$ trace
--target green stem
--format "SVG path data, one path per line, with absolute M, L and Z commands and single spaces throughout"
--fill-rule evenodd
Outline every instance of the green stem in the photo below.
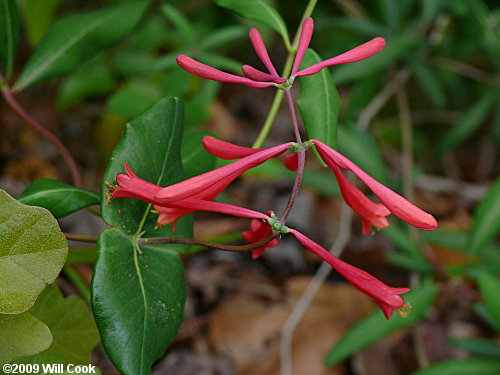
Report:
M 82 276 L 69 265 L 65 265 L 63 269 L 64 273 L 71 283 L 80 294 L 88 305 L 90 305 L 90 288 L 86 281 L 82 277 Z
M 95 236 L 83 235 L 68 233 L 63 232 L 64 235 L 67 240 L 70 240 L 79 242 L 83 242 L 96 243 L 97 241 L 97 237 Z
M 269 133 L 277 115 L 279 109 L 283 100 L 284 94 L 283 90 L 278 89 L 273 100 L 270 110 L 262 128 L 256 140 L 252 146 L 254 148 L 261 148 Z M 310 0 L 304 12 L 298 29 L 294 37 L 292 47 L 288 49 L 289 53 L 286 60 L 285 66 L 282 72 L 281 77 L 287 77 L 290 75 L 300 37 L 301 28 L 303 21 L 311 15 L 316 5 L 317 0 Z

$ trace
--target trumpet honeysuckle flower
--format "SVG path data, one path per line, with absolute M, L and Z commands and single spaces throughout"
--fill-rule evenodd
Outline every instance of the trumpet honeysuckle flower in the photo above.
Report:
M 203 146 L 208 152 L 215 156 L 225 160 L 239 159 L 265 150 L 261 148 L 250 148 L 237 145 L 217 139 L 211 136 L 205 136 L 202 141 Z M 286 155 L 285 159 L 285 163 L 286 168 L 292 171 L 296 171 L 298 166 L 297 153 Z
M 273 65 L 261 36 L 257 29 L 251 29 L 249 33 L 250 39 L 255 50 L 258 56 L 268 71 L 267 73 L 245 64 L 242 68 L 243 77 L 221 71 L 192 59 L 184 55 L 177 56 L 177 62 L 179 66 L 190 73 L 200 77 L 221 82 L 234 83 L 240 83 L 253 88 L 264 88 L 274 86 L 287 88 L 290 86 L 280 86 L 287 82 L 292 83 L 295 77 L 305 76 L 315 74 L 319 72 L 326 67 L 360 61 L 368 58 L 379 52 L 385 47 L 386 43 L 384 39 L 380 37 L 375 38 L 370 41 L 352 49 L 342 54 L 315 64 L 299 71 L 300 65 L 310 42 L 314 28 L 314 23 L 312 18 L 306 18 L 303 23 L 296 55 L 292 68 L 290 79 L 284 77 L 280 77 Z
M 424 230 L 432 230 L 436 229 L 438 225 L 434 217 L 412 204 L 401 196 L 377 181 L 344 156 L 318 140 L 311 140 L 316 146 L 318 152 L 327 165 L 335 171 L 337 167 L 352 171 L 358 177 L 363 181 L 378 198 L 383 205 L 393 214 L 416 228 Z M 364 218 L 376 226 L 378 226 L 375 221 L 370 220 L 366 214 L 371 213 L 377 216 L 385 216 L 385 211 L 382 206 L 373 207 L 365 211 L 360 209 L 363 204 L 356 203 L 353 207 L 357 207 L 356 211 Z M 350 190 L 352 196 L 360 197 L 359 193 L 352 189 L 344 185 L 344 190 Z M 354 201 L 350 196 L 346 201 L 350 200 Z M 365 204 L 364 208 L 369 208 Z M 362 199 L 362 202 L 367 200 Z
M 211 201 L 235 178 L 227 178 L 197 194 L 189 198 L 170 203 L 159 202 L 154 196 L 162 189 L 162 187 L 144 180 L 135 175 L 127 163 L 124 163 L 126 173 L 117 174 L 116 179 L 119 188 L 114 189 L 111 196 L 113 198 L 136 198 L 152 204 L 160 214 L 158 218 L 158 225 L 162 226 L 167 224 L 174 223 L 181 217 L 196 211 L 208 211 L 228 214 L 240 217 L 265 220 L 269 219 L 269 216 L 259 212 L 245 208 L 229 204 Z
M 259 241 L 264 238 L 270 234 L 272 229 L 268 222 L 260 220 L 254 219 L 251 222 L 250 230 L 242 231 L 242 238 L 247 242 L 251 244 Z M 265 245 L 261 247 L 251 250 L 253 260 L 262 256 L 266 248 L 270 248 L 278 246 L 279 242 L 277 238 L 273 238 L 272 240 Z M 275 213 L 272 211 L 268 211 L 266 214 L 270 216 Z
M 181 182 L 161 189 L 155 195 L 155 200 L 165 203 L 171 203 L 186 199 L 218 186 L 221 184 L 225 186 L 235 179 L 245 171 L 263 163 L 269 159 L 281 155 L 290 146 L 294 143 L 290 142 L 266 149 L 261 149 L 239 160 L 232 163 Z M 224 153 L 220 149 L 219 154 Z M 227 142 L 219 141 L 224 144 Z
M 368 273 L 345 262 L 334 256 L 328 251 L 321 246 L 299 232 L 293 229 L 289 229 L 289 233 L 291 233 L 297 238 L 299 242 L 315 254 L 319 256 L 328 263 L 350 283 L 359 290 L 364 293 L 377 300 L 379 306 L 388 320 L 392 316 L 393 310 L 399 313 L 403 316 L 407 316 L 410 304 L 405 304 L 404 299 L 399 295 L 409 291 L 409 288 L 396 288 L 390 287 Z

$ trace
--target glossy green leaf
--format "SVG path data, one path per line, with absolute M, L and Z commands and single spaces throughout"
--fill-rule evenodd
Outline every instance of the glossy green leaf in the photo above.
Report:
M 333 68 L 333 78 L 337 85 L 347 83 L 359 79 L 364 78 L 374 73 L 382 71 L 405 55 L 410 51 L 414 51 L 420 46 L 421 42 L 410 35 L 401 35 L 401 36 L 390 38 L 386 38 L 387 45 L 384 50 L 367 59 L 362 61 L 344 65 Z
M 0 0 L 0 62 L 1 62 L 6 76 L 10 76 L 12 72 L 16 49 L 19 37 L 19 14 L 15 0 Z
M 325 68 L 317 74 L 300 78 L 300 95 L 297 101 L 306 130 L 309 139 L 316 139 L 325 143 L 331 147 L 335 148 L 337 144 L 337 128 L 339 113 L 341 106 L 339 95 L 330 74 Z M 318 54 L 311 49 L 308 49 L 302 61 L 300 70 L 322 61 Z
M 79 70 L 69 77 L 64 82 L 60 87 L 57 99 L 57 107 L 62 110 L 87 98 L 108 93 L 113 87 L 114 83 L 114 79 L 110 71 L 103 56 L 101 55 L 85 64 Z
M 474 358 L 467 358 L 463 359 L 457 359 L 440 362 L 434 364 L 421 370 L 412 373 L 409 375 L 498 375 L 500 372 L 500 363 L 498 360 Z
M 94 313 L 101 335 L 103 345 L 109 357 L 122 374 L 131 375 L 151 374 L 151 364 L 164 355 L 165 349 L 175 337 L 182 320 L 185 298 L 183 265 L 176 251 L 167 246 L 140 246 L 140 250 L 136 248 L 131 237 L 118 230 L 105 230 L 99 237 L 99 252 L 92 287 L 92 301 Z
M 487 309 L 495 321 L 496 323 L 497 330 L 500 331 L 500 298 L 498 298 L 498 292 L 500 289 L 500 280 L 492 274 L 484 270 L 479 272 L 478 279 L 480 291 Z
M 2 190 L 0 190 L 0 313 L 14 314 L 26 311 L 33 305 L 37 297 L 49 283 L 53 283 L 63 266 L 68 252 L 67 243 L 54 217 L 44 208 L 28 206 L 23 204 L 12 198 Z
M 56 12 L 63 0 L 18 0 L 23 20 L 23 27 L 25 30 L 26 38 L 31 47 L 35 47 L 47 31 L 52 23 Z
M 482 125 L 492 106 L 496 103 L 495 97 L 493 91 L 485 95 L 482 95 L 478 101 L 465 111 L 457 122 L 440 140 L 437 150 L 439 154 L 443 154 L 445 152 L 461 143 L 479 127 Z
M 500 231 L 500 178 L 498 178 L 492 185 L 477 207 L 474 214 L 474 221 L 470 232 L 468 244 L 469 252 L 472 254 L 478 254 L 482 253 L 483 249 L 494 237 Z
M 186 131 L 183 137 L 181 150 L 182 164 L 187 179 L 207 172 L 215 168 L 216 161 L 214 156 L 206 151 L 202 144 L 203 137 L 208 136 L 214 136 L 213 133 L 205 131 L 198 131 Z
M 366 132 L 356 127 L 338 126 L 339 151 L 350 159 L 369 174 L 383 184 L 387 184 L 389 179 L 388 178 L 386 168 L 379 149 L 372 137 Z
M 148 5 L 144 0 L 140 2 L 130 2 L 106 9 L 67 17 L 54 23 L 39 44 L 24 68 L 15 86 L 18 91 L 42 80 L 72 72 L 76 70 L 89 59 L 130 33 L 140 20 Z
M 217 5 L 230 9 L 234 11 L 243 17 L 259 22 L 271 28 L 279 33 L 282 37 L 284 42 L 288 49 L 291 47 L 291 44 L 286 26 L 283 20 L 275 8 L 272 7 L 267 0 L 215 0 Z
M 182 319 L 185 295 L 182 263 L 178 254 L 188 249 L 184 246 L 172 244 L 137 246 L 138 238 L 174 236 L 179 237 L 192 237 L 192 219 L 188 216 L 179 220 L 175 233 L 170 230 L 170 225 L 155 230 L 157 215 L 151 212 L 152 206 L 145 202 L 130 198 L 114 198 L 107 204 L 101 203 L 102 218 L 116 229 L 105 230 L 99 237 L 98 254 L 92 285 L 92 306 L 105 350 L 120 372 L 127 375 L 137 375 L 150 374 L 151 364 L 163 355 L 165 349 L 175 336 Z M 178 98 L 167 98 L 159 101 L 139 117 L 127 125 L 124 135 L 115 149 L 102 180 L 102 195 L 106 193 L 107 183 L 114 184 L 116 175 L 124 172 L 123 162 L 127 162 L 139 177 L 161 186 L 166 186 L 179 181 L 183 176 L 180 153 L 181 140 L 183 129 L 183 108 Z
M 489 339 L 473 338 L 448 338 L 448 344 L 457 348 L 462 349 L 468 351 L 473 354 L 478 355 L 492 357 L 500 359 L 500 344 L 494 341 Z
M 11 362 L 19 357 L 31 355 L 35 354 L 47 349 L 51 345 L 52 339 L 52 335 L 49 328 L 39 320 L 28 312 L 12 315 L 0 314 L 0 342 L 5 344 L 0 345 L 0 365 Z
M 145 80 L 136 80 L 128 83 L 108 98 L 107 104 L 110 109 L 127 119 L 132 119 L 138 116 L 161 97 L 161 93 L 156 84 Z
M 87 189 L 79 188 L 66 184 L 57 180 L 49 179 L 41 179 L 35 181 L 25 189 L 21 195 L 17 197 L 17 200 L 26 205 L 43 207 L 50 211 L 56 218 L 63 217 L 86 207 L 99 204 L 99 195 L 95 192 Z
M 59 288 L 55 285 L 51 285 L 46 288 L 44 292 L 40 295 L 35 304 L 28 312 L 48 326 L 53 337 L 52 343 L 48 349 L 38 354 L 22 358 L 16 362 L 21 363 L 44 364 L 51 363 L 57 363 L 83 365 L 90 363 L 90 356 L 93 349 L 99 342 L 99 335 L 94 321 L 85 302 L 80 298 L 75 296 L 71 296 L 64 298 Z
M 393 332 L 410 326 L 424 318 L 429 308 L 432 304 L 437 294 L 437 287 L 429 280 L 425 280 L 420 286 L 413 288 L 411 292 L 404 294 L 405 301 L 409 302 L 412 307 L 410 314 L 405 318 L 395 314 L 387 321 L 382 312 L 378 309 L 371 314 L 366 318 L 358 322 L 345 333 L 336 343 L 326 357 L 326 366 L 332 366 L 342 361 L 363 348 L 382 338 Z

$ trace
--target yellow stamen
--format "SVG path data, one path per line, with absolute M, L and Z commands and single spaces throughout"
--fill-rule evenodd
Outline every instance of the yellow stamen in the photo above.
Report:
M 411 309 L 411 305 L 409 303 L 405 303 L 404 305 L 398 308 L 394 308 L 394 311 L 401 315 L 404 319 L 405 318 L 409 315 Z

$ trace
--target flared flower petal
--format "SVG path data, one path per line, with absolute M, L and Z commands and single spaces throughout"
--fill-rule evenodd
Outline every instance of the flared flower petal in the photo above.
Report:
M 249 36 L 252 44 L 256 52 L 260 59 L 266 67 L 271 75 L 276 78 L 280 78 L 275 68 L 270 59 L 266 48 L 260 33 L 257 29 L 253 28 L 249 32 Z
M 255 88 L 264 88 L 274 86 L 275 82 L 257 82 L 244 77 L 239 76 L 227 73 L 201 63 L 184 55 L 179 55 L 176 59 L 179 66 L 190 73 L 206 79 L 209 79 L 221 82 L 234 83 L 238 83 Z
M 308 47 L 311 39 L 314 28 L 314 24 L 313 19 L 309 17 L 305 19 L 302 25 L 302 28 L 300 36 L 299 43 L 295 59 L 293 64 L 291 76 L 295 76 L 300 66 L 301 62 Z
M 304 69 L 291 76 L 304 76 L 316 74 L 324 68 L 328 66 L 357 62 L 368 58 L 381 51 L 386 46 L 385 38 L 377 37 L 368 42 L 361 45 L 353 49 L 335 57 L 328 59 Z
M 345 201 L 362 219 L 362 233 L 365 235 L 370 233 L 370 227 L 372 225 L 378 228 L 385 228 L 389 226 L 386 216 L 390 214 L 390 211 L 382 204 L 378 204 L 373 202 L 358 189 L 350 183 L 337 166 L 333 164 L 331 167 L 337 179 L 340 189 Z
M 242 231 L 242 238 L 247 242 L 251 244 L 259 241 L 263 239 L 268 236 L 271 232 L 271 226 L 267 222 L 260 220 L 255 220 L 255 219 L 251 221 L 251 225 L 250 230 Z M 272 240 L 265 245 L 261 247 L 251 250 L 253 260 L 256 259 L 263 255 L 266 248 L 270 248 L 278 246 L 279 242 L 277 238 L 273 238 Z M 266 215 L 271 216 L 273 213 L 273 211 L 268 211 Z
M 404 310 L 409 308 L 409 305 L 405 304 L 403 299 L 400 295 L 411 290 L 407 288 L 393 288 L 388 286 L 384 283 L 368 273 L 345 262 L 335 257 L 328 251 L 301 233 L 291 228 L 289 232 L 293 234 L 299 241 L 304 246 L 327 262 L 350 283 L 359 290 L 378 301 L 379 306 L 388 320 L 391 316 L 394 310 L 403 315 L 407 313 Z
M 243 158 L 237 161 L 217 169 L 164 188 L 155 194 L 155 199 L 161 202 L 170 203 L 192 197 L 201 192 L 225 182 L 229 179 L 233 180 L 247 170 L 261 164 L 271 158 L 281 155 L 293 142 L 283 144 L 268 149 L 264 149 L 258 152 Z
M 404 198 L 391 190 L 374 179 L 348 159 L 322 142 L 315 140 L 311 140 L 316 146 L 319 153 L 322 158 L 332 169 L 336 166 L 352 171 L 355 174 L 368 186 L 386 208 L 393 214 L 408 223 L 419 229 L 426 230 L 432 230 L 436 229 L 438 225 L 434 217 L 412 204 Z

